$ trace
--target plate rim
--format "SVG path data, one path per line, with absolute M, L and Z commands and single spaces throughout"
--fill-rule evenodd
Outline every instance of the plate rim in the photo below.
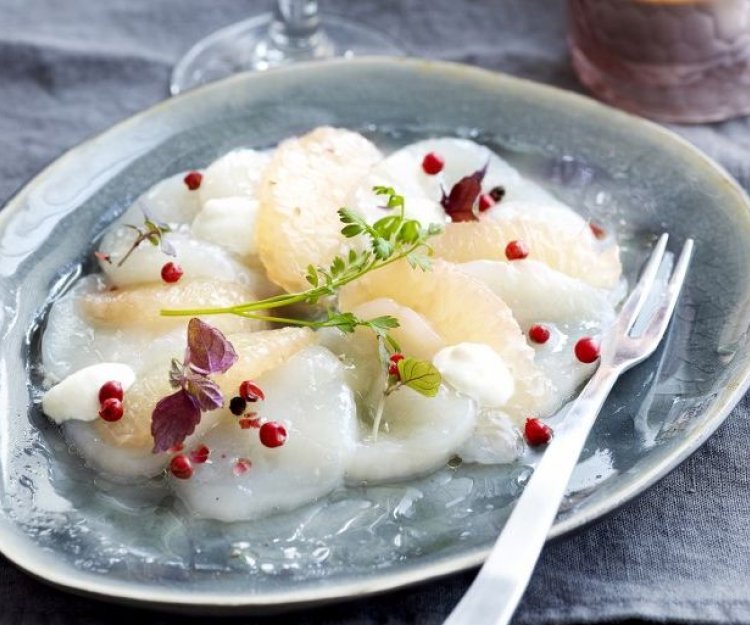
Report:
M 154 608 L 198 612 L 202 609 L 230 613 L 272 613 L 353 598 L 360 598 L 455 574 L 480 565 L 489 553 L 490 547 L 473 548 L 465 553 L 446 557 L 436 562 L 416 563 L 400 571 L 385 572 L 352 581 L 340 581 L 330 586 L 267 592 L 259 595 L 210 591 L 187 594 L 179 590 L 169 590 L 156 586 L 145 588 L 133 582 L 108 580 L 105 576 L 88 573 L 60 563 L 33 544 L 24 546 L 28 539 L 13 541 L 20 533 L 0 514 L 0 553 L 19 568 L 37 579 L 74 593 L 121 603 L 133 603 Z M 550 85 L 466 64 L 417 58 L 374 56 L 302 63 L 269 71 L 273 74 L 307 72 L 353 64 L 372 68 L 401 65 L 417 71 L 450 73 L 496 86 L 535 92 L 548 101 L 557 101 L 581 111 L 595 111 L 622 125 L 641 133 L 645 132 L 677 147 L 694 160 L 696 166 L 710 172 L 738 197 L 738 205 L 744 204 L 744 216 L 750 225 L 750 197 L 726 169 L 698 148 L 671 130 L 656 123 L 613 108 L 585 95 Z M 547 539 L 555 539 L 594 522 L 634 499 L 672 471 L 702 446 L 724 421 L 750 387 L 750 362 L 729 380 L 703 411 L 703 418 L 699 426 L 666 456 L 638 475 L 613 494 L 556 522 Z M 25 183 L 8 199 L 0 212 L 0 233 L 15 213 L 21 209 L 27 196 L 49 176 L 79 152 L 154 114 L 169 108 L 172 102 L 201 98 L 204 93 L 262 79 L 270 72 L 249 72 L 235 75 L 161 101 L 120 121 L 65 151 Z

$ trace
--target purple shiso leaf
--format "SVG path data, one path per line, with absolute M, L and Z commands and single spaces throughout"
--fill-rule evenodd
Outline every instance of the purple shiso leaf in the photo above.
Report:
M 440 203 L 446 212 L 454 222 L 466 221 L 474 221 L 478 220 L 474 210 L 474 207 L 481 192 L 481 185 L 487 170 L 488 163 L 482 169 L 478 170 L 472 174 L 464 177 L 454 184 L 447 196 L 443 190 Z
M 197 402 L 201 411 L 208 412 L 220 408 L 224 405 L 224 400 L 223 395 L 218 385 L 207 377 L 196 374 L 192 374 L 187 377 L 186 386 L 187 391 Z
M 226 372 L 236 361 L 238 357 L 232 345 L 220 331 L 197 318 L 193 318 L 189 321 L 187 334 L 188 346 L 186 360 L 194 371 L 206 375 Z
M 176 389 L 184 387 L 186 380 L 184 368 L 176 358 L 173 358 L 171 362 L 169 377 L 169 382 L 171 387 Z
M 182 443 L 186 437 L 193 433 L 201 418 L 201 411 L 197 400 L 186 391 L 182 389 L 160 400 L 157 404 L 152 414 L 151 433 L 154 440 L 153 452 L 158 453 L 166 451 L 172 447 Z

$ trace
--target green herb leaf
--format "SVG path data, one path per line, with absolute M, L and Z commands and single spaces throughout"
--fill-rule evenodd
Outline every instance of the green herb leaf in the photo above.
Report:
M 385 260 L 389 258 L 393 254 L 394 250 L 394 246 L 391 242 L 386 239 L 378 238 L 373 241 L 373 250 L 375 255 L 378 259 Z
M 400 326 L 398 319 L 389 315 L 378 317 L 371 319 L 367 321 L 367 325 L 373 329 L 382 330 L 387 330 L 396 328 Z
M 400 208 L 401 217 L 403 218 L 404 200 L 403 196 L 399 195 L 392 187 L 380 186 L 376 186 L 372 188 L 376 195 L 388 196 L 386 204 L 383 208 L 389 209 Z
M 422 235 L 422 230 L 418 221 L 414 220 L 405 220 L 398 233 L 399 237 L 399 241 L 410 244 L 418 241 Z
M 408 262 L 412 268 L 419 268 L 425 271 L 429 271 L 432 265 L 430 259 L 426 255 L 414 252 L 406 256 Z
M 318 273 L 315 267 L 311 263 L 307 268 L 306 280 L 314 287 L 317 287 L 319 283 L 319 278 Z
M 356 224 L 360 226 L 364 229 L 368 228 L 367 227 L 367 223 L 359 214 L 352 210 L 344 207 L 338 210 L 340 221 L 344 224 Z
M 343 258 L 338 256 L 334 258 L 331 264 L 330 271 L 332 278 L 342 274 L 346 268 L 346 264 Z
M 427 397 L 434 397 L 438 392 L 442 380 L 440 372 L 430 362 L 408 357 L 398 362 L 398 367 L 400 382 L 404 385 Z
M 395 235 L 402 226 L 402 219 L 397 215 L 390 215 L 380 219 L 373 224 L 372 228 L 381 238 L 389 239 Z
M 346 333 L 353 333 L 357 326 L 361 325 L 361 321 L 351 312 L 337 313 L 329 310 L 328 317 L 325 321 L 314 324 L 320 327 L 335 327 Z
M 347 238 L 352 238 L 357 236 L 361 234 L 364 230 L 357 224 L 349 224 L 344 227 L 340 232 Z
M 404 206 L 404 198 L 401 196 L 394 193 L 390 196 L 387 204 L 388 208 L 400 208 Z
M 379 185 L 373 187 L 373 192 L 377 195 L 387 195 L 391 196 L 396 195 L 395 188 Z
M 385 339 L 390 346 L 394 352 L 402 352 L 402 350 L 399 343 L 394 339 L 392 335 L 386 333 L 385 338 Z

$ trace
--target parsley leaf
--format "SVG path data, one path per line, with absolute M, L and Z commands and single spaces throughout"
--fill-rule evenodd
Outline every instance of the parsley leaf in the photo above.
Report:
M 399 327 L 399 323 L 397 319 L 391 316 L 387 315 L 385 316 L 377 317 L 369 320 L 366 322 L 368 326 L 374 329 L 381 330 L 386 330 L 393 329 Z

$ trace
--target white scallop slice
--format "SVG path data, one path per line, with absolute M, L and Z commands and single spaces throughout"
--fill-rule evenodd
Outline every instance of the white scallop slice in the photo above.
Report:
M 517 433 L 508 415 L 498 409 L 484 409 L 479 411 L 475 425 L 459 431 L 459 437 L 466 436 L 467 440 L 463 443 L 445 438 L 446 446 L 438 449 L 437 458 L 425 458 L 426 463 L 418 468 L 418 473 L 423 473 L 442 465 L 454 450 L 467 462 L 500 463 L 512 462 L 518 455 L 519 442 Z M 383 373 L 375 343 L 370 336 L 359 330 L 354 334 L 346 334 L 335 328 L 326 328 L 317 332 L 318 340 L 339 356 L 346 368 L 348 382 L 354 391 L 361 406 L 360 414 L 371 416 L 383 385 Z M 357 477 L 385 481 L 398 478 L 401 464 L 419 462 L 423 457 L 421 448 L 415 449 L 422 442 L 418 434 L 411 442 L 393 441 L 387 433 L 380 432 L 377 443 L 366 442 L 371 435 L 371 421 L 366 420 L 360 426 L 361 442 L 352 461 L 351 480 L 355 481 Z M 449 392 L 444 388 L 438 397 L 423 402 L 424 406 L 441 423 L 439 398 Z M 429 421 L 423 424 L 419 422 L 414 423 L 417 427 L 424 426 L 421 433 L 427 441 L 440 445 L 442 441 L 431 441 L 431 425 Z M 386 453 L 380 467 L 377 456 L 381 453 Z M 368 464 L 375 464 L 374 468 L 368 470 Z M 444 424 L 450 433 L 451 424 Z M 451 390 L 450 397 L 457 397 Z
M 511 200 L 502 199 L 503 201 L 494 205 L 482 214 L 484 218 L 491 218 L 497 221 L 520 219 L 530 219 L 555 223 L 555 227 L 571 234 L 583 236 L 587 243 L 596 244 L 596 240 L 590 229 L 588 221 L 571 208 L 557 201 L 552 202 L 547 201 Z
M 152 454 L 154 441 L 150 433 L 151 416 L 153 408 L 160 399 L 174 392 L 168 381 L 169 362 L 152 363 L 142 369 L 133 385 L 126 391 L 124 401 L 125 414 L 121 420 L 111 423 L 96 419 L 79 427 L 72 422 L 66 422 L 63 426 L 66 437 L 89 466 L 115 480 L 124 481 L 156 475 L 162 471 L 171 458 L 170 454 Z M 266 346 L 275 345 L 282 353 L 288 353 L 294 345 L 284 344 L 284 340 L 293 342 L 306 340 L 307 330 L 289 329 L 264 332 L 236 334 L 232 335 L 241 358 L 235 366 L 240 366 L 244 358 L 252 357 L 242 345 L 258 351 L 256 355 L 258 359 L 268 359 L 269 355 L 263 351 Z M 184 449 L 188 452 L 198 444 L 210 430 L 228 416 L 228 410 L 223 409 L 203 413 L 194 433 L 185 440 Z M 223 387 L 225 397 L 229 396 L 232 391 L 226 387 L 228 374 L 215 378 Z M 237 391 L 237 373 L 234 367 L 229 371 L 234 375 L 235 383 L 228 385 Z M 234 431 L 238 430 L 236 418 L 232 417 Z M 324 365 L 321 376 L 329 373 Z M 260 362 L 256 366 L 262 369 L 264 363 Z M 185 339 L 183 332 L 182 345 L 183 351 Z M 286 397 L 294 397 L 290 391 Z M 328 388 L 320 388 L 323 393 Z
M 201 202 L 204 206 L 209 200 L 232 197 L 239 197 L 254 198 L 258 184 L 266 167 L 270 161 L 271 153 L 249 149 L 239 149 L 228 152 L 211 163 L 203 173 L 203 178 L 198 192 Z
M 359 328 L 353 333 L 345 333 L 337 328 L 322 328 L 316 332 L 316 337 L 319 344 L 325 347 L 338 357 L 344 367 L 346 384 L 353 390 L 357 402 L 367 402 L 374 386 L 381 383 L 383 374 L 383 366 L 378 357 L 376 341 L 372 337 L 369 330 Z
M 258 209 L 258 201 L 250 197 L 238 196 L 215 198 L 207 200 L 193 222 L 192 227 L 192 232 L 195 237 L 212 243 L 237 254 L 247 260 L 257 254 L 254 233 Z
M 361 403 L 368 405 L 373 402 L 373 395 L 381 392 L 384 368 L 379 358 L 376 337 L 370 329 L 357 328 L 354 333 L 344 333 L 335 328 L 324 328 L 316 332 L 319 344 L 324 345 L 340 358 L 346 368 L 348 383 Z M 391 298 L 376 298 L 354 307 L 351 311 L 360 318 L 366 320 L 386 315 L 390 315 L 399 321 L 399 327 L 389 331 L 390 336 L 394 338 L 405 355 L 429 361 L 445 344 L 425 317 L 407 306 L 403 306 Z
M 62 426 L 65 438 L 74 449 L 83 459 L 87 465 L 99 473 L 103 473 L 108 477 L 117 481 L 127 481 L 150 478 L 162 472 L 169 461 L 169 455 L 164 453 L 160 454 L 153 454 L 150 449 L 123 447 L 118 447 L 104 441 L 92 424 L 79 421 L 69 421 Z
M 381 428 L 375 439 L 372 434 L 372 426 L 363 422 L 360 426 L 360 439 L 347 467 L 346 476 L 347 481 L 353 483 L 395 481 L 425 474 L 442 467 L 470 437 L 476 425 L 477 405 L 472 399 L 454 392 L 442 386 L 436 397 L 429 398 L 405 387 L 393 393 L 386 399 Z
M 169 351 L 162 352 L 158 353 L 142 368 L 133 384 L 125 392 L 123 417 L 118 421 L 109 423 L 98 418 L 83 424 L 87 427 L 79 427 L 69 420 L 63 424 L 63 430 L 68 440 L 91 467 L 113 479 L 124 481 L 156 475 L 165 467 L 170 458 L 168 454 L 152 454 L 154 441 L 151 435 L 151 416 L 158 401 L 174 392 L 169 383 Z M 226 374 L 214 376 L 227 398 L 235 394 L 240 380 L 255 376 L 253 372 L 263 371 L 275 361 L 284 360 L 301 345 L 313 339 L 311 330 L 298 328 L 284 329 L 230 335 L 241 359 Z M 227 409 L 204 412 L 195 432 L 185 440 L 184 448 L 188 452 L 200 442 L 203 436 L 229 414 Z M 95 379 L 77 404 L 82 416 L 90 415 L 100 383 Z M 173 354 L 180 356 L 184 351 L 185 339 L 183 331 L 179 351 Z M 236 430 L 236 418 L 231 417 Z
M 360 319 L 368 320 L 384 316 L 390 316 L 398 320 L 399 326 L 389 331 L 389 335 L 397 341 L 403 353 L 412 357 L 426 360 L 430 360 L 434 354 L 446 345 L 426 318 L 407 306 L 403 306 L 391 298 L 383 297 L 374 299 L 354 307 L 351 312 Z M 375 342 L 371 332 L 365 330 L 363 334 L 369 334 L 373 343 Z
M 167 368 L 172 357 L 181 357 L 185 351 L 187 317 L 174 329 L 154 328 L 121 328 L 101 327 L 84 315 L 79 304 L 81 298 L 92 293 L 107 293 L 109 288 L 101 276 L 91 275 L 82 279 L 67 293 L 53 304 L 48 317 L 42 341 L 42 357 L 47 378 L 51 382 L 58 382 L 79 369 L 102 362 L 117 362 L 129 365 L 138 373 L 146 364 L 163 363 Z M 257 325 L 234 315 L 221 315 L 205 319 L 225 333 L 249 331 Z M 187 307 L 191 302 L 184 302 Z
M 297 353 L 283 365 L 256 379 L 265 394 L 265 400 L 252 405 L 261 418 L 283 423 L 289 435 L 283 447 L 267 448 L 260 443 L 258 429 L 241 430 L 234 420 L 212 430 L 203 440 L 211 451 L 209 462 L 195 467 L 195 473 L 190 480 L 170 480 L 178 496 L 196 516 L 227 521 L 250 520 L 299 506 L 326 494 L 342 483 L 345 467 L 355 445 L 356 424 L 356 407 L 351 389 L 346 385 L 344 367 L 331 352 L 321 346 L 311 346 Z M 235 475 L 234 467 L 238 459 L 248 459 L 252 464 L 247 472 Z
M 596 364 L 583 364 L 574 357 L 574 344 L 582 336 L 597 336 L 610 327 L 616 317 L 609 292 L 553 270 L 546 264 L 529 259 L 510 262 L 492 261 L 476 261 L 457 265 L 461 270 L 483 282 L 508 305 L 525 334 L 532 325 L 539 323 L 551 330 L 550 340 L 542 346 L 529 341 L 536 351 L 534 362 L 553 385 L 554 391 L 538 416 L 546 416 L 557 410 L 566 400 L 570 399 L 596 368 Z
M 184 182 L 184 177 L 189 172 L 185 171 L 161 180 L 140 196 L 118 219 L 112 226 L 126 224 L 141 226 L 144 221 L 144 209 L 154 221 L 175 225 L 191 223 L 201 206 L 201 199 L 197 190 L 190 190 Z
M 594 322 L 602 328 L 614 320 L 614 313 L 609 292 L 592 286 L 582 281 L 556 271 L 540 261 L 525 259 L 511 262 L 483 260 L 459 264 L 461 271 L 481 280 L 509 306 L 519 325 L 526 327 L 541 320 L 560 322 Z
M 114 286 L 127 286 L 152 282 L 162 282 L 161 270 L 166 262 L 177 262 L 184 271 L 182 281 L 197 278 L 214 278 L 229 282 L 235 282 L 248 286 L 261 298 L 277 292 L 277 288 L 270 284 L 263 273 L 249 268 L 237 260 L 232 253 L 214 244 L 196 239 L 183 227 L 165 235 L 165 239 L 171 244 L 176 253 L 175 257 L 166 254 L 158 247 L 146 242 L 141 243 L 120 267 L 119 262 L 130 248 L 137 235 L 133 230 L 122 227 L 115 227 L 106 233 L 99 250 L 110 255 L 111 262 L 100 261 L 100 267 Z
M 381 431 L 376 442 L 372 443 L 370 418 L 360 424 L 360 439 L 350 472 L 352 481 L 386 481 L 403 477 L 402 470 L 416 474 L 425 473 L 444 464 L 454 451 L 468 462 L 501 463 L 512 462 L 517 456 L 518 441 L 511 436 L 515 430 L 507 415 L 498 410 L 486 409 L 479 411 L 475 427 L 472 420 L 463 421 L 461 417 L 477 411 L 478 407 L 469 399 L 469 412 L 462 412 L 460 408 L 467 405 L 465 395 L 459 403 L 459 429 L 454 431 L 452 423 L 445 423 L 440 411 L 447 405 L 450 412 L 458 394 L 443 387 L 439 396 L 433 399 L 421 398 L 407 389 L 397 392 L 393 397 L 405 393 L 401 401 L 411 399 L 426 411 L 422 420 L 407 421 L 416 428 L 405 441 L 392 438 L 402 430 Z M 344 363 L 347 373 L 347 381 L 354 391 L 360 405 L 360 413 L 369 415 L 374 412 L 383 387 L 383 367 L 378 358 L 375 342 L 363 329 L 353 334 L 345 334 L 333 327 L 317 331 L 319 342 L 333 351 Z M 386 414 L 386 424 L 394 408 L 389 397 Z M 495 415 L 501 415 L 507 423 L 497 424 Z M 432 430 L 433 425 L 445 427 L 446 437 L 440 429 Z M 424 448 L 433 451 L 431 455 L 423 456 Z M 451 399 L 446 405 L 440 400 L 447 396 Z M 433 439 L 432 433 L 438 433 L 440 440 Z M 404 411 L 403 417 L 405 421 L 411 417 Z M 459 442 L 463 436 L 467 439 L 464 443 Z M 386 454 L 379 460 L 380 453 Z
M 522 177 L 517 170 L 488 148 L 468 139 L 442 137 L 413 143 L 393 153 L 372 168 L 370 172 L 350 196 L 349 206 L 365 215 L 372 222 L 392 211 L 382 209 L 383 197 L 372 192 L 373 186 L 385 186 L 392 187 L 405 198 L 405 212 L 407 216 L 419 220 L 424 224 L 445 222 L 446 216 L 440 204 L 443 189 L 449 191 L 455 183 L 487 165 L 487 169 L 482 186 L 483 191 L 487 192 L 500 185 L 507 191 L 501 205 L 507 202 L 522 201 L 556 205 L 560 204 L 556 199 L 536 183 Z M 430 152 L 438 153 L 446 161 L 443 171 L 436 175 L 427 175 L 422 168 L 423 157 Z
M 113 444 L 104 438 L 96 422 L 68 421 L 62 425 L 64 437 L 83 459 L 86 465 L 116 482 L 130 482 L 153 477 L 162 473 L 170 461 L 173 454 L 166 453 L 153 454 L 151 445 L 143 446 L 126 446 Z M 218 413 L 204 413 L 194 433 L 186 439 L 184 445 L 187 450 L 195 447 L 208 431 L 215 427 L 219 419 Z
M 550 338 L 545 344 L 539 345 L 531 343 L 536 350 L 535 363 L 549 380 L 554 390 L 550 402 L 538 416 L 548 416 L 554 413 L 567 401 L 573 398 L 584 384 L 596 370 L 598 362 L 588 364 L 582 363 L 575 357 L 574 346 L 578 339 L 585 336 L 599 337 L 604 329 L 597 320 L 589 320 L 581 322 L 557 323 L 540 320 L 551 332 Z
M 138 371 L 153 352 L 167 352 L 179 355 L 184 351 L 185 339 L 184 331 L 176 331 L 157 338 L 150 332 L 128 331 L 98 331 L 79 311 L 77 301 L 80 296 L 89 293 L 107 292 L 107 285 L 99 275 L 91 275 L 82 279 L 66 294 L 52 305 L 47 321 L 42 341 L 42 357 L 46 376 L 50 382 L 58 382 L 77 370 L 105 361 L 123 363 Z
M 507 414 L 498 409 L 484 409 L 479 412 L 476 427 L 471 437 L 458 449 L 457 454 L 465 462 L 470 463 L 493 464 L 507 464 L 515 461 L 522 455 L 524 448 L 523 441 L 519 431 Z

